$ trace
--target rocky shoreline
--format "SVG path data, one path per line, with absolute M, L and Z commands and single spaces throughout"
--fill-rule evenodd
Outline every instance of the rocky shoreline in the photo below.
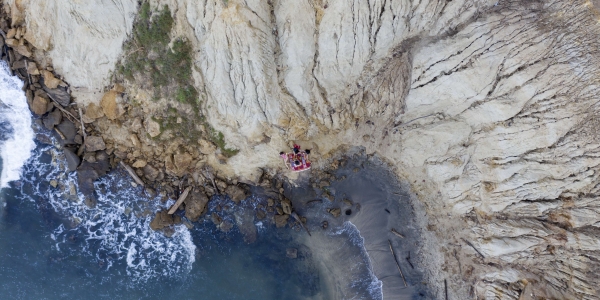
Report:
M 55 73 L 42 51 L 38 51 L 24 39 L 26 27 L 10 27 L 10 18 L 4 12 L 0 19 L 0 47 L 2 47 L 2 58 L 9 66 L 12 74 L 19 77 L 24 83 L 23 88 L 31 111 L 37 123 L 52 132 L 63 151 L 69 172 L 77 172 L 79 192 L 84 195 L 86 206 L 95 207 L 94 181 L 122 164 L 124 168 L 129 170 L 132 177 L 131 184 L 135 186 L 141 183 L 147 195 L 154 196 L 158 193 L 164 201 L 177 198 L 187 188 L 191 188 L 191 193 L 179 208 L 190 222 L 196 222 L 205 211 L 208 201 L 214 195 L 226 194 L 236 204 L 247 197 L 250 188 L 248 184 L 213 174 L 210 168 L 200 163 L 192 164 L 198 157 L 198 152 L 193 156 L 187 153 L 173 155 L 171 164 L 167 163 L 165 168 L 158 167 L 156 162 L 140 156 L 139 150 L 116 148 L 114 144 L 106 142 L 101 132 L 96 130 L 95 120 L 101 118 L 115 119 L 122 116 L 126 111 L 116 98 L 124 96 L 125 88 L 117 83 L 104 97 L 100 106 L 92 104 L 84 108 L 74 101 L 70 93 L 70 85 Z M 283 196 L 283 180 L 265 171 L 257 185 L 275 192 L 274 197 L 269 199 L 266 212 L 276 212 L 273 221 L 277 227 L 285 227 L 292 213 L 291 201 Z M 159 211 L 151 224 L 151 228 L 167 233 L 172 231 L 169 226 L 182 223 L 180 215 L 167 214 L 167 211 Z M 209 141 L 201 140 L 201 151 L 206 154 L 214 153 L 218 148 Z M 40 142 L 51 143 L 44 135 L 37 135 Z M 217 218 L 213 218 L 217 227 L 222 225 Z M 258 214 L 264 218 L 264 211 Z M 54 179 L 52 185 L 58 185 Z
M 598 135 L 599 53 L 599 1 L 396 1 L 364 1 L 350 7 L 345 1 L 220 1 L 197 3 L 180 0 L 118 0 L 101 3 L 71 0 L 53 1 L 41 6 L 31 1 L 3 0 L 4 8 L 12 17 L 11 50 L 5 54 L 27 84 L 31 104 L 38 99 L 39 124 L 57 128 L 72 115 L 64 131 L 75 128 L 70 149 L 94 175 L 103 172 L 101 161 L 110 167 L 128 168 L 149 191 L 173 200 L 188 189 L 188 202 L 198 198 L 197 205 L 186 205 L 176 215 L 185 217 L 188 207 L 203 207 L 204 198 L 195 193 L 225 193 L 230 185 L 247 194 L 263 181 L 278 192 L 277 181 L 303 179 L 284 172 L 278 153 L 295 141 L 314 152 L 313 175 L 319 177 L 341 145 L 359 146 L 389 162 L 398 178 L 416 195 L 425 212 L 417 218 L 433 242 L 427 245 L 431 267 L 429 284 L 438 286 L 437 296 L 442 299 L 447 285 L 449 297 L 548 298 L 598 299 L 600 285 L 594 271 L 600 268 L 598 246 L 600 211 L 597 203 L 600 168 L 600 139 Z M 47 85 L 58 84 L 52 91 L 69 89 L 76 103 L 47 111 L 52 102 Z M 290 220 L 276 194 L 272 196 L 276 216 Z M 344 216 L 345 210 L 321 198 L 331 212 Z M 84 134 L 103 150 L 86 151 Z
M 297 216 L 293 211 L 291 201 L 284 196 L 284 184 L 287 180 L 275 170 L 264 170 L 257 182 L 240 182 L 214 174 L 209 166 L 197 161 L 199 155 L 215 154 L 225 161 L 215 145 L 206 140 L 199 140 L 201 154 L 190 155 L 189 153 L 173 154 L 171 163 L 167 162 L 163 168 L 159 167 L 161 163 L 142 156 L 140 152 L 132 148 L 115 147 L 114 143 L 106 142 L 101 132 L 97 131 L 96 120 L 101 118 L 122 121 L 127 110 L 116 99 L 125 95 L 125 88 L 117 83 L 106 93 L 98 107 L 93 103 L 84 108 L 74 101 L 70 94 L 70 85 L 56 73 L 41 52 L 36 50 L 24 37 L 25 27 L 9 27 L 10 19 L 4 14 L 0 19 L 0 45 L 3 49 L 2 58 L 10 66 L 11 72 L 25 82 L 23 87 L 31 111 L 37 123 L 52 132 L 62 149 L 66 160 L 68 172 L 77 173 L 79 192 L 85 197 L 84 202 L 89 207 L 95 207 L 94 181 L 121 165 L 131 176 L 133 186 L 142 185 L 146 194 L 151 197 L 159 194 L 164 203 L 169 199 L 177 199 L 188 187 L 191 191 L 178 210 L 183 212 L 175 214 L 168 214 L 167 210 L 157 212 L 150 225 L 152 229 L 161 231 L 168 235 L 173 232 L 172 226 L 186 222 L 195 222 L 206 213 L 208 201 L 215 195 L 227 195 L 236 205 L 248 197 L 251 187 L 256 186 L 268 191 L 271 196 L 265 204 L 257 206 L 256 215 L 258 220 L 262 220 L 268 214 L 276 228 L 299 225 L 299 220 L 306 224 L 306 218 Z M 333 202 L 333 197 L 326 189 L 333 178 L 333 172 L 340 162 L 336 161 L 325 171 L 319 171 L 311 180 L 313 187 L 324 189 L 323 199 Z M 232 224 L 225 224 L 216 216 L 210 216 L 216 226 L 227 232 Z M 328 209 L 333 218 L 340 216 L 342 210 L 338 207 Z M 37 135 L 40 142 L 51 143 L 44 135 Z M 143 125 L 139 119 L 134 119 L 134 128 Z M 140 146 L 136 136 L 132 135 L 133 144 Z M 52 185 L 57 186 L 57 181 L 53 180 Z M 327 228 L 327 222 L 323 222 L 323 227 Z M 182 214 L 187 219 L 182 221 Z

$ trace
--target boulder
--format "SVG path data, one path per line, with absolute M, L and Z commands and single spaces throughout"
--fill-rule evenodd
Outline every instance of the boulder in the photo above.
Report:
M 332 216 L 336 218 L 340 216 L 341 213 L 341 209 L 339 208 L 332 208 L 327 210 Z
M 81 161 L 79 157 L 71 150 L 68 148 L 64 148 L 64 153 L 67 163 L 67 167 L 69 172 L 75 171 L 79 165 Z
M 27 46 L 23 45 L 18 45 L 15 49 L 17 52 L 23 56 L 30 58 L 33 54 L 29 48 Z
M 257 238 L 258 232 L 256 226 L 254 222 L 254 215 L 253 211 L 249 210 L 239 210 L 234 213 L 234 215 L 237 227 L 239 231 L 243 236 L 244 242 L 250 244 L 255 242 Z
M 23 69 L 21 68 L 26 68 L 27 64 L 28 63 L 24 60 L 20 60 L 18 61 L 14 61 L 11 66 L 12 70 Z
M 44 85 L 43 90 L 46 93 L 54 100 L 64 107 L 70 106 L 69 105 L 71 101 L 70 98 L 70 95 L 65 87 L 50 88 Z
M 227 220 L 223 220 L 218 227 L 223 232 L 228 232 L 233 228 L 233 224 L 229 221 Z
M 41 73 L 44 79 L 44 82 L 45 86 L 51 89 L 55 89 L 60 85 L 58 84 L 63 84 L 63 82 L 55 77 L 53 73 L 49 71 L 45 70 L 42 70 Z
M 104 113 L 102 107 L 99 106 L 94 103 L 90 103 L 87 107 L 85 111 L 84 116 L 93 121 L 99 118 L 100 118 L 104 117 Z
M 207 140 L 201 139 L 198 141 L 199 147 L 198 149 L 202 154 L 207 155 L 214 153 L 215 153 L 216 149 L 217 149 L 215 145 Z
M 73 123 L 66 119 L 63 119 L 63 121 L 55 127 L 64 135 L 65 139 L 66 140 L 61 140 L 62 144 L 71 144 L 75 143 L 74 139 L 77 133 L 76 127 Z
M 26 94 L 27 104 L 28 102 L 29 107 L 33 108 L 33 103 L 34 95 L 32 91 L 28 89 L 25 94 Z
M 137 161 L 132 164 L 132 167 L 137 168 L 142 168 L 146 166 L 147 164 L 146 160 L 140 159 L 137 160 Z
M 137 135 L 135 134 L 131 134 L 129 137 L 129 138 L 132 143 L 134 148 L 139 148 L 141 147 L 141 143 Z
M 100 151 L 95 154 L 94 162 L 92 163 L 88 161 L 83 161 L 77 170 L 79 189 L 79 191 L 87 197 L 93 197 L 94 187 L 94 181 L 101 176 L 106 174 L 109 170 L 110 166 L 108 155 L 104 151 Z
M 62 119 L 62 113 L 57 109 L 55 109 L 55 110 L 51 112 L 43 118 L 43 123 L 46 128 L 50 130 L 51 130 L 57 125 L 61 123 Z
M 155 230 L 160 230 L 164 228 L 174 224 L 175 222 L 173 215 L 169 215 L 167 211 L 165 210 L 157 212 L 153 220 L 151 221 L 150 226 L 151 229 L 157 231 Z
M 298 250 L 295 248 L 287 248 L 286 251 L 286 257 L 290 258 L 291 259 L 296 259 L 298 256 Z
M 27 70 L 28 74 L 33 75 L 40 75 L 40 73 L 35 62 L 28 62 L 27 66 Z
M 287 223 L 290 215 L 275 215 L 274 217 L 274 221 L 277 228 L 281 228 L 286 226 Z
M 77 170 L 77 176 L 79 192 L 88 197 L 93 197 L 94 187 L 94 182 L 100 176 L 96 170 L 87 168 Z
M 83 155 L 83 160 L 90 163 L 95 163 L 96 161 L 95 153 L 93 152 L 88 152 Z
M 18 40 L 17 40 L 13 38 L 10 38 L 6 39 L 6 45 L 11 46 L 9 47 L 14 47 L 18 45 Z
M 88 136 L 85 141 L 86 152 L 87 151 L 92 152 L 106 149 L 106 146 L 102 137 L 94 136 Z
M 31 109 L 33 113 L 40 116 L 46 113 L 49 100 L 42 97 L 36 96 L 33 100 L 32 107 Z
M 125 111 L 120 103 L 121 102 L 121 98 L 119 93 L 113 90 L 111 90 L 104 94 L 100 103 L 103 111 L 107 118 L 111 120 L 114 120 L 118 118 L 123 115 Z
M 213 223 L 214 224 L 218 226 L 222 223 L 223 219 L 216 213 L 214 211 L 211 215 L 211 220 Z
M 153 118 L 146 118 L 145 123 L 144 121 L 144 126 L 148 134 L 153 138 L 161 134 L 160 124 L 152 119 Z
M 159 174 L 159 171 L 151 165 L 148 164 L 143 167 L 143 171 L 145 178 L 151 181 L 155 181 Z
M 184 202 L 185 204 L 185 217 L 193 222 L 197 222 L 201 215 L 206 211 L 206 207 L 209 199 L 204 193 L 197 191 L 192 191 L 188 196 Z
M 246 198 L 246 195 L 244 190 L 236 185 L 230 185 L 225 189 L 225 193 L 230 197 L 232 201 L 238 203 Z
M 113 90 L 118 93 L 124 93 L 125 91 L 125 87 L 120 84 L 116 83 L 118 84 L 115 84 L 112 90 Z
M 77 134 L 74 138 L 74 142 L 79 145 L 83 144 L 83 137 L 79 134 Z
M 15 37 L 17 29 L 13 27 L 14 28 L 9 29 L 6 34 L 6 38 L 9 39 L 13 39 Z
M 187 170 L 190 166 L 193 159 L 191 155 L 186 152 L 187 153 L 180 154 L 176 154 L 173 156 L 174 162 L 175 167 L 179 170 Z
M 167 156 L 165 163 L 165 167 L 167 174 L 174 176 L 182 176 L 187 173 L 188 168 L 191 166 L 192 156 L 187 153 L 177 154 L 171 156 Z
M 290 215 L 292 212 L 292 208 L 291 201 L 288 199 L 283 199 L 281 202 L 282 209 L 284 213 Z

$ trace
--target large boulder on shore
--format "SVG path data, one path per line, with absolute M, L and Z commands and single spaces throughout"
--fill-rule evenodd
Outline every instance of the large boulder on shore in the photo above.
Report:
M 160 230 L 172 225 L 175 224 L 175 220 L 173 215 L 167 214 L 169 213 L 165 210 L 156 213 L 155 217 L 153 219 L 150 224 L 150 228 L 153 230 Z
M 61 80 L 56 78 L 52 72 L 46 70 L 42 70 L 41 73 L 43 77 L 44 81 L 43 81 L 45 86 L 51 89 L 56 89 L 59 85 L 64 84 Z
M 83 121 L 86 123 L 90 123 L 96 120 L 96 119 L 104 117 L 104 112 L 102 108 L 94 103 L 90 103 L 87 107 L 83 116 Z
M 246 198 L 246 194 L 244 190 L 238 186 L 236 185 L 229 185 L 225 190 L 225 192 L 231 199 L 233 202 L 238 203 Z
M 121 98 L 119 93 L 113 90 L 111 90 L 104 94 L 103 98 L 101 100 L 100 105 L 104 113 L 108 119 L 113 120 L 118 118 L 123 115 L 125 111 L 121 104 Z
M 175 154 L 171 156 L 168 156 L 165 162 L 165 167 L 167 174 L 174 176 L 182 176 L 187 173 L 188 169 L 192 165 L 193 158 L 190 154 L 186 153 L 182 153 L 180 154 Z
M 64 139 L 63 140 L 61 136 L 61 141 L 63 145 L 66 144 L 73 144 L 75 143 L 74 139 L 77 134 L 77 130 L 74 124 L 70 121 L 66 119 L 63 119 L 63 121 L 55 127 L 63 134 Z
M 90 136 L 85 139 L 85 143 L 86 151 L 92 152 L 106 149 L 106 146 L 102 137 L 96 136 Z
M 81 161 L 81 160 L 72 150 L 68 148 L 64 148 L 64 153 L 67 163 L 67 168 L 69 172 L 72 172 L 76 170 L 79 165 Z
M 33 100 L 33 101 L 31 109 L 33 113 L 40 116 L 46 113 L 49 100 L 47 99 L 42 97 L 36 96 Z
M 281 228 L 286 226 L 287 223 L 290 215 L 275 215 L 274 217 L 274 221 L 277 228 Z
M 46 128 L 50 130 L 51 130 L 57 125 L 61 123 L 62 119 L 62 113 L 57 109 L 56 109 L 50 113 L 43 118 L 43 123 Z
M 50 88 L 44 85 L 43 88 L 44 92 L 45 92 L 54 100 L 60 104 L 61 106 L 65 107 L 69 106 L 70 102 L 71 102 L 70 95 L 66 88 L 60 86 L 56 88 Z
M 147 179 L 151 181 L 155 181 L 159 175 L 159 170 L 158 170 L 151 165 L 150 164 L 146 164 L 143 168 L 144 177 Z
M 189 195 L 184 202 L 185 204 L 185 217 L 189 219 L 190 221 L 195 222 L 199 219 L 202 214 L 205 213 L 207 204 L 209 199 L 204 193 L 197 191 L 192 191 Z

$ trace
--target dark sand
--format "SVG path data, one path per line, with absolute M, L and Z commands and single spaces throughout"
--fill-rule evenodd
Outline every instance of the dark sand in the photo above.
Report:
M 333 202 L 327 200 L 307 202 L 320 198 L 321 189 L 310 186 L 306 178 L 312 174 L 303 174 L 304 180 L 300 179 L 299 186 L 289 188 L 286 194 L 292 201 L 297 213 L 308 218 L 307 226 L 311 232 L 312 238 L 305 234 L 304 244 L 312 250 L 313 259 L 320 262 L 323 275 L 327 274 L 328 287 L 335 287 L 328 296 L 331 299 L 363 299 L 356 290 L 371 288 L 371 299 L 418 299 L 431 298 L 430 292 L 423 283 L 423 268 L 419 264 L 420 232 L 415 221 L 415 213 L 408 192 L 402 188 L 394 173 L 389 170 L 387 165 L 376 157 L 369 157 L 356 150 L 346 165 L 342 166 L 334 173 L 336 180 L 332 180 L 330 186 L 326 187 L 335 198 Z M 406 281 L 405 285 L 391 251 L 388 240 L 392 244 L 396 257 Z M 341 214 L 337 219 L 327 212 L 327 208 L 341 208 Z M 365 271 L 370 269 L 376 278 L 365 278 Z M 356 244 L 364 243 L 364 249 L 358 254 Z M 392 227 L 405 237 L 401 238 L 391 232 Z M 328 229 L 322 228 L 322 221 L 328 221 Z M 377 291 L 380 283 L 383 295 Z

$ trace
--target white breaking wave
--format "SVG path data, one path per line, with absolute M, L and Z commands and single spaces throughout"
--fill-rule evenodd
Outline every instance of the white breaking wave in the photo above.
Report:
M 77 185 L 76 175 L 72 173 L 67 175 L 65 171 L 66 165 L 63 153 L 52 146 L 36 148 L 30 162 L 24 166 L 27 176 L 23 177 L 22 189 L 30 189 L 34 194 L 30 196 L 23 194 L 26 199 L 35 202 L 35 198 L 46 199 L 51 208 L 71 221 L 69 226 L 60 225 L 48 237 L 55 241 L 54 249 L 68 256 L 71 237 L 82 238 L 75 255 L 84 254 L 97 260 L 106 270 L 114 268 L 125 271 L 132 279 L 132 283 L 145 282 L 151 279 L 177 277 L 190 271 L 195 260 L 195 248 L 190 231 L 183 225 L 176 226 L 172 236 L 167 238 L 161 233 L 151 230 L 149 225 L 155 211 L 163 209 L 165 204 L 161 204 L 159 198 L 150 199 L 140 194 L 140 190 L 133 188 L 127 179 L 122 178 L 115 172 L 106 175 L 95 184 L 98 194 L 96 206 L 91 209 L 84 204 L 82 195 L 75 193 Z M 58 180 L 58 188 L 51 188 L 47 183 L 52 179 Z
M 31 116 L 25 95 L 22 89 L 23 83 L 17 76 L 10 76 L 8 65 L 4 61 L 0 61 L 0 132 L 0 156 L 2 160 L 2 169 L 0 177 L 0 189 L 6 187 L 10 181 L 18 180 L 21 176 L 23 164 L 30 158 L 33 149 L 35 148 L 34 133 L 31 127 Z
M 368 276 L 360 276 L 351 282 L 350 286 L 355 287 L 366 288 L 371 299 L 383 299 L 383 284 L 381 280 L 376 277 L 372 268 L 371 261 L 368 256 L 366 247 L 365 249 L 364 239 L 360 234 L 360 232 L 356 226 L 349 221 L 345 221 L 341 227 L 331 232 L 330 235 L 334 236 L 339 235 L 347 235 L 349 241 L 353 246 L 361 248 L 361 255 L 364 257 L 356 257 L 354 262 L 356 270 L 360 269 L 360 264 L 365 264 L 369 271 Z M 363 297 L 358 295 L 350 299 L 363 299 Z M 360 270 L 357 274 L 361 274 Z

